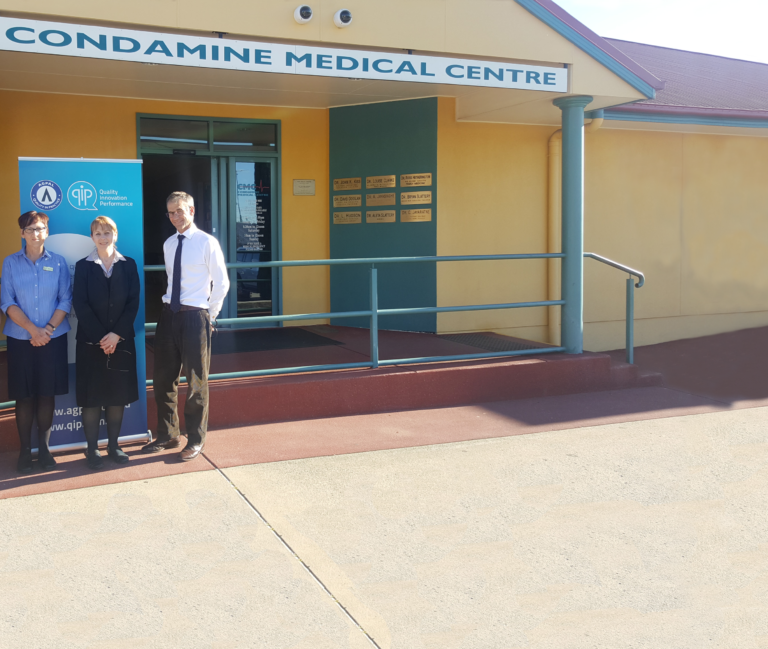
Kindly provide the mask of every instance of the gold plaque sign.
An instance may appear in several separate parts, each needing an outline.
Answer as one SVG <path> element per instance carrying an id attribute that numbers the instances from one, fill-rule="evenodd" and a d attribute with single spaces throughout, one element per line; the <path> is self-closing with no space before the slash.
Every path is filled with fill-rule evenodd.
<path id="1" fill-rule="evenodd" d="M 424 204 L 430 204 L 432 201 L 432 191 L 421 191 L 417 192 L 401 192 L 401 205 Z"/>
<path id="2" fill-rule="evenodd" d="M 366 206 L 381 206 L 396 205 L 396 195 L 393 191 L 392 193 L 384 193 L 366 194 Z"/>
<path id="3" fill-rule="evenodd" d="M 396 221 L 396 210 L 379 210 L 375 211 L 366 211 L 366 223 L 390 223 Z"/>
<path id="4" fill-rule="evenodd" d="M 401 210 L 400 217 L 400 222 L 427 222 L 432 220 L 432 212 L 431 208 L 424 208 L 420 209 Z"/>
<path id="5" fill-rule="evenodd" d="M 333 224 L 354 224 L 362 222 L 362 212 L 333 212 Z"/>
<path id="6" fill-rule="evenodd" d="M 334 185 L 334 191 L 359 190 L 362 188 L 361 178 L 345 178 L 341 179 L 334 179 L 333 183 Z"/>
<path id="7" fill-rule="evenodd" d="M 333 204 L 334 208 L 353 207 L 358 207 L 362 205 L 362 197 L 359 193 L 355 195 L 351 194 L 349 195 L 335 195 L 333 198 Z"/>
<path id="8" fill-rule="evenodd" d="M 366 189 L 391 188 L 396 186 L 396 175 L 389 175 L 387 176 L 374 176 L 366 178 Z"/>
<path id="9" fill-rule="evenodd" d="M 420 174 L 405 174 L 400 176 L 400 186 L 404 188 L 407 187 L 430 186 L 432 185 L 432 173 L 422 173 Z"/>

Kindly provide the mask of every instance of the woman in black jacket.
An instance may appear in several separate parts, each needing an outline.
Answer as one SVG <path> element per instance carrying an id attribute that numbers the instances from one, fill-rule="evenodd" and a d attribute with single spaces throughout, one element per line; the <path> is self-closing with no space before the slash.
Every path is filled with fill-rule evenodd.
<path id="1" fill-rule="evenodd" d="M 113 220 L 100 215 L 91 223 L 91 236 L 97 247 L 88 257 L 77 262 L 75 272 L 73 304 L 78 322 L 76 338 L 76 396 L 78 406 L 82 407 L 83 427 L 88 446 L 86 456 L 89 467 L 94 470 L 102 468 L 103 464 L 98 448 L 99 428 L 103 407 L 106 412 L 109 458 L 119 464 L 127 462 L 129 458 L 117 445 L 125 406 L 138 400 L 134 323 L 140 305 L 140 284 L 138 270 L 135 261 L 120 254 L 115 247 L 117 239 L 117 227 Z"/>

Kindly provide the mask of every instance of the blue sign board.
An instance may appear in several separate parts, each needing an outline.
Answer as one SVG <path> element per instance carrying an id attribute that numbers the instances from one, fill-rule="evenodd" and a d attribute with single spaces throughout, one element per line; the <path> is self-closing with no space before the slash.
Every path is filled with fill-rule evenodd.
<path id="1" fill-rule="evenodd" d="M 90 224 L 96 216 L 107 216 L 114 220 L 118 229 L 117 249 L 125 256 L 133 258 L 139 269 L 143 268 L 143 241 L 142 178 L 140 160 L 104 160 L 19 158 L 19 169 L 21 213 L 33 210 L 45 212 L 49 217 L 49 236 L 45 243 L 46 249 L 64 256 L 73 278 L 77 261 L 89 255 L 95 247 L 90 235 Z M 57 396 L 50 444 L 52 448 L 85 442 L 80 412 L 75 400 L 75 340 L 77 318 L 74 309 L 68 316 L 72 329 L 68 334 L 69 394 Z M 144 294 L 143 277 L 140 307 L 135 323 L 139 400 L 126 407 L 120 438 L 147 436 L 146 374 Z M 103 419 L 99 438 L 107 439 L 106 425 Z"/>

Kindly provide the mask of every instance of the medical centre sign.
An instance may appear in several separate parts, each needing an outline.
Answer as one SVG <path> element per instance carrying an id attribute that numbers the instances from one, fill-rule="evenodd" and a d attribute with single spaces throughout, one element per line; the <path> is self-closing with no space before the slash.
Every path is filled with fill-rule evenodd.
<path id="1" fill-rule="evenodd" d="M 180 66 L 213 68 L 287 74 L 518 89 L 560 93 L 568 92 L 568 68 L 523 65 L 515 63 L 318 47 L 200 37 L 0 17 L 0 50 Z"/>

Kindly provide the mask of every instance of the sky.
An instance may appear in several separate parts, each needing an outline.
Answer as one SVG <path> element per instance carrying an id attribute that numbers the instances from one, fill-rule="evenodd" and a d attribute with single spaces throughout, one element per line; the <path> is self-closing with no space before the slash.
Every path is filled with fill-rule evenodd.
<path id="1" fill-rule="evenodd" d="M 600 36 L 759 62 L 768 63 L 768 0 L 553 0 L 560 6 Z"/>

